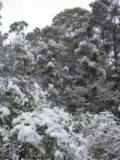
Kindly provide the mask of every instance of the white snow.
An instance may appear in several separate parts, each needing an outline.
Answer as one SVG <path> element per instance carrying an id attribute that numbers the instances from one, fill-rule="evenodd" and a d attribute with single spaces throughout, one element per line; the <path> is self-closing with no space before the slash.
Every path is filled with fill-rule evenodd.
<path id="1" fill-rule="evenodd" d="M 8 108 L 4 107 L 0 107 L 0 119 L 4 119 L 6 117 L 10 115 L 10 110 Z"/>
<path id="2" fill-rule="evenodd" d="M 48 108 L 43 108 L 39 111 L 35 111 L 31 113 L 24 113 L 19 116 L 15 119 L 13 121 L 14 128 L 11 132 L 12 134 L 18 132 L 18 140 L 22 141 L 23 142 L 27 142 L 31 144 L 39 149 L 40 145 L 44 149 L 42 142 L 46 136 L 47 135 L 48 135 L 52 138 L 55 138 L 57 143 L 58 148 L 61 150 L 63 150 L 63 153 L 60 153 L 60 151 L 55 152 L 55 156 L 59 158 L 61 160 L 63 160 L 63 156 L 64 152 L 68 152 L 68 154 L 71 154 L 72 153 L 76 160 L 78 160 L 78 156 L 79 158 L 79 160 L 87 160 L 88 154 L 87 147 L 85 146 L 86 142 L 84 139 L 82 134 L 77 135 L 77 134 L 72 131 L 69 130 L 69 128 L 71 128 L 73 124 L 71 124 L 71 116 L 67 113 L 62 110 L 63 109 L 55 108 L 52 109 Z M 42 127 L 46 125 L 45 130 L 42 131 Z M 37 132 L 37 128 L 38 128 L 43 132 Z M 70 144 L 73 143 L 73 145 Z M 68 129 L 65 128 L 67 127 Z M 74 147 L 74 152 L 73 150 Z"/>
<path id="3" fill-rule="evenodd" d="M 14 84 L 12 80 L 9 80 L 8 82 L 7 89 L 8 91 L 12 91 L 16 93 L 17 94 L 17 98 L 16 96 L 15 98 L 18 103 L 22 102 L 21 103 L 23 106 L 25 102 L 28 101 L 28 100 L 25 95 L 20 89 L 18 86 L 19 85 Z"/>
<path id="4" fill-rule="evenodd" d="M 55 68 L 55 64 L 54 66 L 53 62 L 49 61 L 47 65 L 48 68 Z"/>
<path id="5" fill-rule="evenodd" d="M 38 147 L 38 146 L 40 143 L 42 139 L 42 136 L 41 136 L 34 130 L 35 129 L 30 126 L 28 126 L 22 125 L 20 128 L 20 130 L 18 134 L 18 140 L 22 141 L 23 142 L 27 142 L 31 144 L 36 147 Z"/>

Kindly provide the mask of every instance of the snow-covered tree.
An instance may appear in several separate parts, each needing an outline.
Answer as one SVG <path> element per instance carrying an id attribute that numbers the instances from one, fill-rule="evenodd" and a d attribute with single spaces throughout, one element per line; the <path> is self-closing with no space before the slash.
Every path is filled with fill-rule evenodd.
<path id="1" fill-rule="evenodd" d="M 24 21 L 16 22 L 10 25 L 10 34 L 0 32 L 0 160 L 7 160 L 64 160 L 120 160 L 120 119 L 115 117 L 113 113 L 120 118 L 120 91 L 118 78 L 120 74 L 119 49 L 119 4 L 117 0 L 113 1 L 109 0 L 97 0 L 91 4 L 92 12 L 80 8 L 68 9 L 60 13 L 53 18 L 53 22 L 51 26 L 47 26 L 42 29 L 36 28 L 31 32 L 26 34 L 24 31 L 28 24 Z M 11 34 L 15 35 L 10 39 Z"/>
<path id="2" fill-rule="evenodd" d="M 119 76 L 118 72 L 119 68 L 118 62 L 120 49 L 119 43 L 120 39 L 120 4 L 119 0 L 96 0 L 95 2 L 91 3 L 92 11 L 90 22 L 90 26 L 93 28 L 95 27 L 99 29 L 100 33 L 101 42 L 101 48 L 100 48 L 102 52 L 105 52 L 105 54 L 109 55 L 109 59 L 111 56 L 113 60 L 114 71 L 114 73 L 112 76 L 115 82 L 114 89 L 117 89 L 119 85 Z"/>

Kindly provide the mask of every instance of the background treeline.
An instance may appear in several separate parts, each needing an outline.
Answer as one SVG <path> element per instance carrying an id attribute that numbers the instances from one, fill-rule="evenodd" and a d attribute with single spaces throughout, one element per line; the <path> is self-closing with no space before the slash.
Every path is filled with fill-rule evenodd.
<path id="1" fill-rule="evenodd" d="M 108 110 L 119 116 L 118 110 L 120 101 L 120 30 L 120 10 L 119 1 L 115 0 L 110 1 L 108 0 L 99 0 L 101 1 L 96 1 L 90 4 L 92 11 L 90 12 L 84 9 L 79 8 L 67 9 L 54 17 L 51 26 L 47 26 L 43 29 L 35 28 L 32 32 L 25 34 L 24 29 L 29 25 L 24 21 L 16 22 L 10 25 L 9 33 L 1 34 L 0 40 L 1 50 L 0 54 L 1 72 L 1 76 L 18 76 L 16 75 L 32 77 L 37 79 L 39 84 L 40 82 L 44 90 L 48 89 L 50 84 L 52 86 L 50 96 L 49 98 L 57 104 L 66 106 L 70 112 L 81 111 L 88 111 L 97 113 L 101 111 Z M 6 44 L 7 36 L 13 34 L 15 35 L 11 42 Z"/>

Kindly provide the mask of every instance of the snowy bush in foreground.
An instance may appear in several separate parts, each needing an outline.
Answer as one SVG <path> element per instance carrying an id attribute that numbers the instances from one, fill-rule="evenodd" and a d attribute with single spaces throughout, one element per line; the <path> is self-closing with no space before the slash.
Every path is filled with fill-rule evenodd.
<path id="1" fill-rule="evenodd" d="M 95 134 L 92 134 L 87 137 L 88 141 L 88 143 L 90 146 L 90 147 L 95 159 L 106 160 L 116 160 L 120 159 L 120 120 L 114 117 L 113 114 L 112 114 L 108 112 L 103 112 L 99 114 L 101 115 L 94 115 L 92 119 L 91 118 L 92 126 L 93 124 L 95 130 L 94 133 Z"/>
<path id="2" fill-rule="evenodd" d="M 46 160 L 55 158 L 56 160 L 61 159 L 61 160 L 65 158 L 66 160 L 71 159 L 81 160 L 84 159 L 88 159 L 88 152 L 87 148 L 86 141 L 83 137 L 82 133 L 79 134 L 74 132 L 73 128 L 74 124 L 72 117 L 61 109 L 57 108 L 51 108 L 49 103 L 46 100 L 45 94 L 42 90 L 38 83 L 33 80 L 29 82 L 24 79 L 11 78 L 7 80 L 6 90 L 4 92 L 4 98 L 6 101 L 6 106 L 0 108 L 0 119 L 2 123 L 0 131 L 0 136 L 2 144 L 1 146 L 2 154 L 0 154 L 0 159 L 5 159 L 10 157 L 13 159 L 17 159 L 17 157 L 33 159 L 33 154 L 36 150 L 38 158 L 42 157 Z M 10 152 L 7 154 L 8 147 Z"/>
<path id="3" fill-rule="evenodd" d="M 45 95 L 47 93 L 42 90 L 38 83 L 33 80 L 29 82 L 24 79 L 21 80 L 16 78 L 12 78 L 7 80 L 6 90 L 4 91 L 3 95 L 5 102 L 1 99 L 0 100 L 0 149 L 1 147 L 0 159 L 11 159 L 15 160 L 19 159 L 26 160 L 30 159 L 35 160 L 39 159 L 48 160 L 102 160 L 106 159 L 111 160 L 120 158 L 120 123 L 118 119 L 114 117 L 111 113 L 105 112 L 99 113 L 101 114 L 92 115 L 89 113 L 77 115 L 71 115 L 58 107 L 54 107 L 49 103 L 47 101 Z"/>
<path id="4" fill-rule="evenodd" d="M 61 160 L 65 159 L 67 160 L 71 159 L 80 160 L 86 160 L 89 158 L 88 155 L 88 150 L 87 145 L 82 133 L 75 133 L 73 129 L 74 129 L 75 123 L 72 119 L 72 117 L 61 109 L 57 108 L 50 109 L 48 108 L 42 108 L 41 110 L 35 111 L 31 113 L 24 113 L 19 116 L 13 120 L 13 124 L 14 128 L 11 130 L 11 134 L 13 135 L 17 133 L 17 139 L 23 143 L 29 143 L 39 151 L 39 156 L 45 158 L 43 159 L 51 158 L 49 159 L 55 158 L 56 160 L 60 159 Z"/>

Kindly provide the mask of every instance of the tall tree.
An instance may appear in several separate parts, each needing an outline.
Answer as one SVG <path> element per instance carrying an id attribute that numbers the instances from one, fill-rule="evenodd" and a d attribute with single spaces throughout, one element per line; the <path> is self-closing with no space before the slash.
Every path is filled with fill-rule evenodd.
<path id="1" fill-rule="evenodd" d="M 60 28 L 63 32 L 61 36 L 60 37 L 63 41 L 64 39 L 64 43 L 69 46 L 70 51 L 73 52 L 76 47 L 78 47 L 79 43 L 79 41 L 85 39 L 86 34 L 86 30 L 87 24 L 89 18 L 90 12 L 84 9 L 77 7 L 73 9 L 67 9 L 62 12 L 61 12 L 58 14 L 53 18 L 53 22 L 52 25 L 58 27 L 56 28 Z"/>
<path id="2" fill-rule="evenodd" d="M 115 82 L 114 89 L 117 89 L 118 87 L 119 78 L 120 78 L 118 74 L 119 70 L 118 72 L 119 66 L 118 68 L 119 61 L 118 63 L 120 51 L 120 4 L 119 0 L 97 0 L 89 5 L 92 7 L 92 12 L 89 24 L 88 30 L 90 33 L 90 28 L 92 32 L 96 27 L 98 29 L 100 33 L 99 34 L 101 41 L 100 46 L 100 50 L 106 54 L 108 55 L 109 59 L 111 59 L 113 61 L 114 71 L 112 77 L 112 79 L 113 77 Z M 91 33 L 92 37 L 94 36 L 93 32 Z M 91 38 L 90 34 L 89 32 L 89 35 Z"/>

